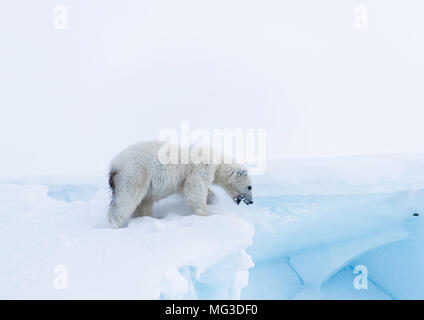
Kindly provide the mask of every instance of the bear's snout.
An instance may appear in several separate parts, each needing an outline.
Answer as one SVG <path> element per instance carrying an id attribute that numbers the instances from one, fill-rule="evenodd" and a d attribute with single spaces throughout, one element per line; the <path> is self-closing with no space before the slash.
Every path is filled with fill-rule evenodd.
<path id="1" fill-rule="evenodd" d="M 238 205 L 239 205 L 242 200 L 246 205 L 248 205 L 253 204 L 253 200 L 248 196 L 244 194 L 242 194 L 234 198 L 235 203 Z"/>
<path id="2" fill-rule="evenodd" d="M 243 200 L 246 204 L 247 205 L 253 204 L 253 200 L 249 198 L 245 197 Z"/>

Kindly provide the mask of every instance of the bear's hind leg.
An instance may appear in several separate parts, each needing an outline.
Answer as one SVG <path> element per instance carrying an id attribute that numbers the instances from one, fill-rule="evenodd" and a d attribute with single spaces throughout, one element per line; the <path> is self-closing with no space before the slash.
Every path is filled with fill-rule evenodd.
<path id="1" fill-rule="evenodd" d="M 112 201 L 108 213 L 108 219 L 113 228 L 121 228 L 126 223 L 143 199 L 147 193 L 149 184 L 149 180 L 147 174 L 142 174 L 138 177 L 130 176 L 130 179 L 125 176 L 118 173 L 114 178 L 115 188 Z"/>
<path id="2" fill-rule="evenodd" d="M 145 216 L 149 216 L 153 217 L 153 201 L 145 199 L 143 199 L 134 212 L 132 217 L 135 218 Z"/>

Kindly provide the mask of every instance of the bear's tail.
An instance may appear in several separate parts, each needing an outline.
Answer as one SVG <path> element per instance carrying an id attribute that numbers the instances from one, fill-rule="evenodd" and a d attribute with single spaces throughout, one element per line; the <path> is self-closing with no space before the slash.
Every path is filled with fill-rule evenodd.
<path id="1" fill-rule="evenodd" d="M 117 173 L 117 170 L 113 168 L 112 168 L 109 173 L 109 185 L 112 191 L 112 196 L 116 195 L 115 194 L 115 183 L 114 179 Z"/>

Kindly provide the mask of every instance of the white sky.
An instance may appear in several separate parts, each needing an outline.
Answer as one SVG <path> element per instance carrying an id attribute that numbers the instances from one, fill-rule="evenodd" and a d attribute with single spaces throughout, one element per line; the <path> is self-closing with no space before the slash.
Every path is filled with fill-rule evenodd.
<path id="1" fill-rule="evenodd" d="M 104 170 L 113 156 L 124 147 L 137 141 L 156 138 L 162 128 L 179 128 L 181 120 L 189 120 L 192 128 L 212 129 L 229 128 L 266 128 L 268 140 L 268 158 L 313 157 L 363 154 L 424 152 L 424 18 L 424 1 L 415 0 L 333 1 L 231 0 L 151 0 L 129 1 L 95 0 L 31 1 L 3 0 L 0 4 L 0 124 L 1 176 L 73 173 L 85 173 Z M 69 31 L 53 29 L 53 8 L 59 4 L 66 4 L 69 10 Z M 354 7 L 360 4 L 368 5 L 369 26 L 366 31 L 354 29 Z"/>

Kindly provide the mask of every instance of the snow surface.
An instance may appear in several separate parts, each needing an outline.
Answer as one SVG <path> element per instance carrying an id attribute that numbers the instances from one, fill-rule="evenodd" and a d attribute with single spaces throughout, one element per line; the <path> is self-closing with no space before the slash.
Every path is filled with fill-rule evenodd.
<path id="1" fill-rule="evenodd" d="M 266 175 L 254 177 L 254 206 L 237 206 L 219 189 L 219 203 L 208 208 L 210 217 L 194 216 L 180 198 L 172 197 L 154 205 L 155 217 L 134 218 L 126 229 L 113 230 L 107 225 L 106 212 L 110 196 L 106 186 L 106 179 L 93 178 L 62 180 L 58 177 L 24 178 L 0 183 L 0 298 L 5 299 L 78 299 L 96 298 L 161 299 L 415 299 L 424 299 L 424 255 L 422 250 L 424 243 L 424 155 L 400 155 L 290 161 L 284 160 L 269 162 Z M 368 273 L 368 289 L 355 289 L 355 266 L 366 266 Z M 55 287 L 61 268 L 66 268 L 67 289 Z"/>

